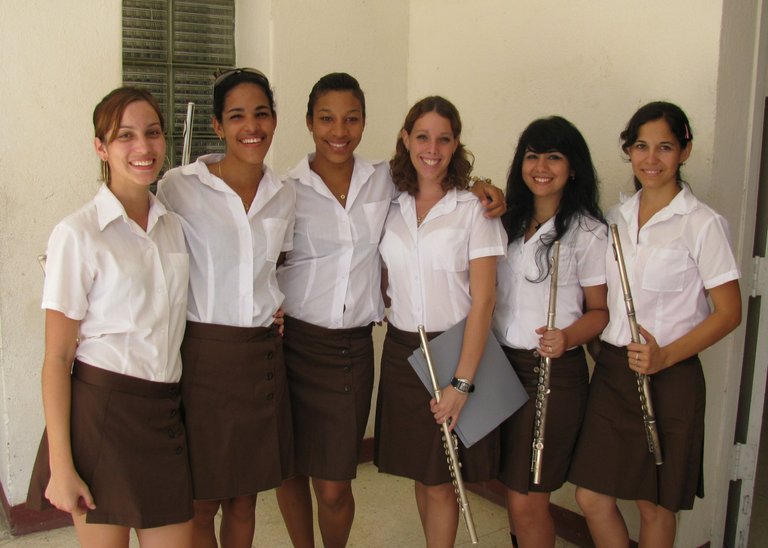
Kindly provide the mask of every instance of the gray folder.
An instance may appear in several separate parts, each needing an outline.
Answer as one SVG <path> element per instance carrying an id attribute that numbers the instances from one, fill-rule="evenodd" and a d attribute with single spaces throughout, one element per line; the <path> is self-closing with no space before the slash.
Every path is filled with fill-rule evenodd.
<path id="1" fill-rule="evenodd" d="M 510 416 L 528 400 L 528 396 L 493 333 L 489 332 L 484 352 L 474 379 L 475 391 L 470 394 L 454 430 L 464 445 L 469 447 L 489 433 Z M 461 350 L 466 320 L 462 321 L 429 342 L 429 349 L 439 386 L 443 388 L 449 385 L 457 366 Z M 426 360 L 420 347 L 407 359 L 430 394 L 434 395 Z"/>

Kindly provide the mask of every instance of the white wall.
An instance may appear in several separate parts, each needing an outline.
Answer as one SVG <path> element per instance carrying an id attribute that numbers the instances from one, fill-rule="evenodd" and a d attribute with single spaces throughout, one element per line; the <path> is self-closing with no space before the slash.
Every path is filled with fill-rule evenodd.
<path id="1" fill-rule="evenodd" d="M 389 159 L 407 102 L 406 94 L 408 57 L 407 37 L 408 23 L 408 0 L 353 2 L 339 0 L 290 2 L 273 1 L 271 14 L 273 43 L 271 59 L 272 66 L 270 75 L 274 82 L 278 104 L 278 128 L 273 148 L 274 155 L 273 164 L 276 170 L 283 171 L 293 167 L 301 157 L 315 148 L 305 124 L 307 98 L 313 84 L 322 76 L 330 72 L 348 72 L 357 78 L 366 96 L 366 130 L 358 153 L 371 159 Z M 238 52 L 245 55 L 248 49 Z"/>
<path id="2" fill-rule="evenodd" d="M 327 71 L 345 71 L 357 76 L 367 96 L 368 118 L 361 153 L 371 159 L 388 158 L 408 106 L 423 95 L 441 93 L 458 105 L 465 124 L 464 140 L 477 157 L 476 171 L 503 186 L 517 136 L 532 118 L 557 113 L 573 121 L 586 136 L 603 182 L 603 206 L 616 202 L 619 190 L 629 190 L 631 175 L 618 147 L 618 132 L 637 106 L 655 98 L 681 103 L 693 121 L 694 151 L 684 172 L 697 194 L 715 205 L 728 217 L 739 250 L 749 244 L 750 219 L 742 221 L 740 213 L 749 196 L 745 166 L 750 78 L 749 53 L 755 41 L 754 22 L 761 0 L 647 0 L 642 3 L 554 0 L 510 2 L 506 0 L 369 0 L 358 2 L 342 0 L 237 0 L 237 64 L 260 67 L 275 85 L 279 124 L 269 163 L 282 173 L 313 147 L 303 121 L 310 86 Z M 43 279 L 36 260 L 54 223 L 93 195 L 98 164 L 91 148 L 91 110 L 98 100 L 121 81 L 120 3 L 83 0 L 73 2 L 0 0 L 0 145 L 0 390 L 0 480 L 12 505 L 22 502 L 42 424 L 39 383 L 43 330 L 39 299 Z M 707 497 L 681 519 L 680 546 L 720 540 L 738 374 L 739 339 L 735 337 L 704 355 L 708 387 L 706 480 Z M 560 505 L 576 509 L 568 487 L 554 497 Z M 637 529 L 633 510 L 629 507 L 632 531 Z"/>
<path id="3" fill-rule="evenodd" d="M 39 374 L 42 361 L 43 314 L 39 307 L 43 277 L 36 256 L 44 252 L 48 234 L 57 221 L 89 199 L 97 188 L 98 162 L 93 150 L 92 109 L 102 96 L 121 82 L 121 20 L 120 3 L 97 0 L 79 0 L 75 10 L 70 2 L 31 0 L 23 2 L 0 0 L 0 119 L 3 125 L 0 135 L 0 301 L 0 385 L 2 392 L 0 427 L 0 480 L 11 504 L 18 504 L 24 499 L 32 464 L 43 426 Z"/>

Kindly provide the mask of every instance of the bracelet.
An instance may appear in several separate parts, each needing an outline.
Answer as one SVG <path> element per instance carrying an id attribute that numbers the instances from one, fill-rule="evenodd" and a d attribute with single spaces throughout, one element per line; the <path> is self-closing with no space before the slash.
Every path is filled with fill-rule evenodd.
<path id="1" fill-rule="evenodd" d="M 493 186 L 493 184 L 490 178 L 480 177 L 474 176 L 469 179 L 468 189 L 472 189 L 477 183 L 481 183 L 485 184 L 489 186 Z"/>
<path id="2" fill-rule="evenodd" d="M 459 392 L 465 395 L 471 393 L 475 390 L 475 386 L 467 379 L 453 377 L 450 382 L 451 386 Z"/>

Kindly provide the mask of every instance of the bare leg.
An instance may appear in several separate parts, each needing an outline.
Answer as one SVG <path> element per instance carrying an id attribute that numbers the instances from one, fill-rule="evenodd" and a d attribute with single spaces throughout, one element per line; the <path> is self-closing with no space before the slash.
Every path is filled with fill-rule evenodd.
<path id="1" fill-rule="evenodd" d="M 190 546 L 192 542 L 193 522 L 191 520 L 186 522 L 153 528 L 136 530 L 141 548 L 181 548 Z"/>
<path id="2" fill-rule="evenodd" d="M 647 501 L 638 500 L 636 503 L 640 512 L 641 521 L 639 545 L 641 548 L 646 547 L 660 548 L 673 547 L 676 533 L 676 523 L 675 514 L 667 509 Z"/>
<path id="3" fill-rule="evenodd" d="M 313 478 L 312 482 L 318 505 L 318 520 L 324 547 L 329 548 L 344 548 L 347 543 L 355 513 L 355 503 L 351 487 L 351 481 L 334 481 L 317 479 Z"/>
<path id="4" fill-rule="evenodd" d="M 577 502 L 585 516 L 593 541 L 597 548 L 620 548 L 629 546 L 629 538 L 626 525 L 616 505 L 616 498 L 607 495 L 601 494 L 578 486 L 575 497 Z"/>
<path id="5" fill-rule="evenodd" d="M 459 513 L 453 486 L 450 482 L 435 486 L 428 486 L 416 481 L 416 496 L 426 540 L 426 548 L 449 548 L 454 546 L 457 532 Z M 424 509 L 422 513 L 422 504 Z"/>
<path id="6" fill-rule="evenodd" d="M 313 508 L 309 486 L 309 479 L 305 476 L 296 476 L 282 482 L 281 486 L 277 488 L 276 493 L 278 505 L 294 548 L 314 548 Z"/>
<path id="7" fill-rule="evenodd" d="M 555 530 L 554 521 L 550 513 L 549 506 L 550 494 L 530 492 L 526 495 L 507 488 L 506 497 L 510 527 L 515 531 L 518 543 L 522 548 L 537 547 L 555 547 Z"/>
<path id="8" fill-rule="evenodd" d="M 192 548 L 218 548 L 215 533 L 214 519 L 222 501 L 214 500 L 208 500 L 204 501 L 194 500 L 194 510 L 192 540 Z"/>
<path id="9" fill-rule="evenodd" d="M 221 548 L 251 548 L 253 542 L 255 526 L 255 518 L 256 494 L 231 498 L 222 502 L 222 517 L 220 529 Z"/>
<path id="10" fill-rule="evenodd" d="M 129 535 L 130 529 L 126 527 L 102 524 L 87 524 L 85 514 L 79 515 L 73 515 L 73 521 L 78 539 L 82 548 L 128 548 L 129 544 Z"/>

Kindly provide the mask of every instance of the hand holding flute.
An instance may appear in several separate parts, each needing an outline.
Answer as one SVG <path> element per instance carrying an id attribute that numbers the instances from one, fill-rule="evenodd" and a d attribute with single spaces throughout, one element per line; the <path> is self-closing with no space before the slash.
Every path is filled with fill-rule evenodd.
<path id="1" fill-rule="evenodd" d="M 551 344 L 542 349 L 548 353 L 541 356 L 538 368 L 538 378 L 536 398 L 536 412 L 534 422 L 534 437 L 532 447 L 531 470 L 533 477 L 533 483 L 537 485 L 541 483 L 542 471 L 542 463 L 544 451 L 547 409 L 550 389 L 551 355 L 554 349 Z M 550 290 L 547 317 L 546 331 L 554 330 L 555 324 L 560 242 L 555 240 L 552 249 L 552 259 L 550 273 Z"/>
<path id="2" fill-rule="evenodd" d="M 650 382 L 648 376 L 635 370 L 636 379 L 649 451 L 653 454 L 656 465 L 661 465 L 663 460 L 651 395 Z M 636 319 L 633 301 L 619 235 L 617 225 L 612 223 L 610 227 L 613 248 L 619 271 L 620 278 L 631 335 L 632 343 L 641 343 L 641 331 Z M 640 358 L 640 352 L 635 352 L 634 358 L 630 353 L 629 359 L 631 367 L 636 366 Z M 647 331 L 642 330 L 643 336 L 653 337 Z"/>
<path id="3" fill-rule="evenodd" d="M 478 539 L 461 472 L 461 465 L 458 455 L 458 441 L 455 435 L 451 432 L 453 425 L 449 425 L 447 421 L 442 421 L 441 426 L 443 434 L 443 442 L 449 469 L 456 494 L 460 512 L 464 519 L 472 544 L 478 544 Z M 419 325 L 418 330 L 420 338 L 420 345 L 426 361 L 434 394 L 434 398 L 439 404 L 442 396 L 432 361 L 425 329 L 423 325 Z"/>

